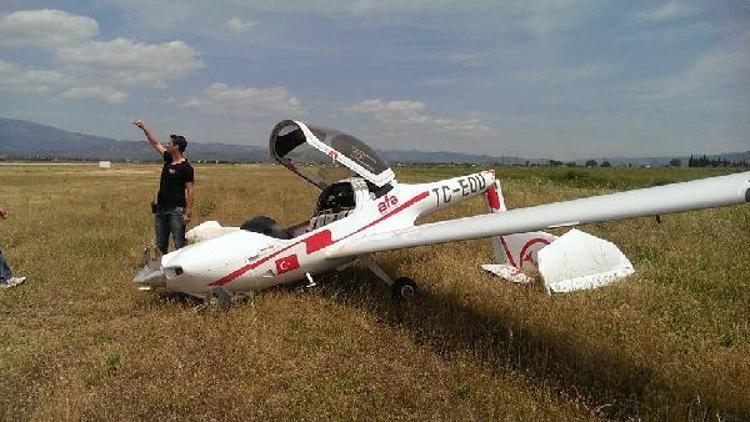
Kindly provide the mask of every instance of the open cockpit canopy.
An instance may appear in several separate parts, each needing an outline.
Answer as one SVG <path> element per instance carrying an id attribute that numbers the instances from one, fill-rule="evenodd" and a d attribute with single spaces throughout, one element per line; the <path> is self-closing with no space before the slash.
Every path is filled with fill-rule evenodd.
<path id="1" fill-rule="evenodd" d="M 333 129 L 323 128 L 292 120 L 285 120 L 275 125 L 270 138 L 270 152 L 273 158 L 311 183 L 322 189 L 337 181 L 358 175 L 377 187 L 382 187 L 394 180 L 395 176 L 386 161 L 382 159 L 369 147 L 357 138 Z"/>

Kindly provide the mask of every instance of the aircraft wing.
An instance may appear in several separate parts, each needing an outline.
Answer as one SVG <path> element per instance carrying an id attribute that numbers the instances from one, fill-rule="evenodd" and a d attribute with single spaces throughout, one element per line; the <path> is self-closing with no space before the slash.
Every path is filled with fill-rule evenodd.
<path id="1" fill-rule="evenodd" d="M 421 225 L 389 232 L 365 235 L 344 240 L 326 254 L 330 258 L 336 258 L 397 249 L 488 237 L 610 221 L 725 206 L 750 202 L 750 172 L 735 174 L 597 196 L 510 210 L 502 213 L 487 214 Z"/>

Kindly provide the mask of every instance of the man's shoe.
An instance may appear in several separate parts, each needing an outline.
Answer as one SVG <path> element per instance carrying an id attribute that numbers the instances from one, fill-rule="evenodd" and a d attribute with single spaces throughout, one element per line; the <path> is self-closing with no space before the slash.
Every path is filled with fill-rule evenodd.
<path id="1" fill-rule="evenodd" d="M 0 282 L 0 288 L 10 288 L 15 287 L 23 283 L 26 279 L 26 277 L 11 277 L 11 278 L 7 280 L 4 282 Z"/>

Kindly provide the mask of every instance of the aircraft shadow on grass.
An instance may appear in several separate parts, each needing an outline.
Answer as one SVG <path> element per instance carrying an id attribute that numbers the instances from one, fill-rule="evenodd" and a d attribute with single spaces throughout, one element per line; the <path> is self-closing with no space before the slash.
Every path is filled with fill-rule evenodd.
<path id="1" fill-rule="evenodd" d="M 659 416 L 668 418 L 670 414 L 689 415 L 708 415 L 719 412 L 725 416 L 745 420 L 750 414 L 750 409 L 717 409 L 711 397 L 702 397 L 696 403 L 695 392 L 678 390 L 648 367 L 618 352 L 615 347 L 605 350 L 572 343 L 572 339 L 560 334 L 524 323 L 519 314 L 509 307 L 492 313 L 476 311 L 462 304 L 460 297 L 421 290 L 411 303 L 394 304 L 388 297 L 388 290 L 368 270 L 355 268 L 331 277 L 320 289 L 320 295 L 334 301 L 360 309 L 386 324 L 408 330 L 415 342 L 448 359 L 457 354 L 466 352 L 498 372 L 513 371 L 520 372 L 537 381 L 537 385 L 551 386 L 562 396 L 573 397 L 584 396 L 588 405 L 602 416 L 609 418 L 624 418 L 643 417 L 644 413 L 669 409 L 669 414 Z M 656 397 L 667 397 L 668 403 L 660 404 L 658 409 L 647 409 L 648 403 Z M 505 285 L 504 288 L 541 289 L 539 285 Z"/>

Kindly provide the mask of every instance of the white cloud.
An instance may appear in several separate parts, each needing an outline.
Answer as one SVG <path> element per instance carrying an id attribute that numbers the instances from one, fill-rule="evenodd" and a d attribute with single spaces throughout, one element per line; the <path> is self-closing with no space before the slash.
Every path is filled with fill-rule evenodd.
<path id="1" fill-rule="evenodd" d="M 551 84 L 577 82 L 586 82 L 599 79 L 608 75 L 612 70 L 610 65 L 592 63 L 577 66 L 548 69 L 526 69 L 508 75 L 507 78 L 512 81 L 536 84 L 553 83 Z"/>
<path id="2" fill-rule="evenodd" d="M 100 100 L 112 104 L 118 104 L 124 102 L 130 95 L 109 86 L 72 86 L 76 81 L 62 73 L 54 70 L 42 70 L 27 68 L 0 60 L 0 91 L 5 91 L 26 93 L 54 95 L 62 90 L 66 90 L 57 98 L 61 99 L 84 100 Z"/>
<path id="3" fill-rule="evenodd" d="M 286 8 L 298 11 L 300 7 L 306 7 L 309 12 L 334 16 L 343 14 L 363 19 L 384 19 L 390 21 L 395 16 L 415 16 L 421 18 L 426 15 L 451 16 L 471 15 L 479 13 L 494 17 L 497 27 L 514 27 L 519 26 L 538 37 L 547 37 L 580 27 L 601 6 L 601 2 L 594 0 L 507 0 L 500 2 L 493 0 L 474 0 L 459 2 L 452 0 L 358 0 L 347 2 L 342 2 L 335 0 L 321 0 L 305 2 L 306 6 L 300 6 L 300 2 L 293 0 L 279 0 L 267 3 L 267 7 Z M 458 30 L 467 31 L 474 31 L 472 20 L 459 19 L 455 22 L 466 22 L 467 26 Z M 429 24 L 430 19 L 420 19 L 423 24 Z"/>
<path id="4" fill-rule="evenodd" d="M 518 20 L 529 31 L 539 37 L 545 37 L 581 26 L 601 2 L 586 0 L 545 0 L 521 1 L 513 2 L 510 8 L 513 20 Z"/>
<path id="5" fill-rule="evenodd" d="M 62 11 L 45 9 L 20 11 L 0 17 L 0 46 L 30 46 L 39 48 L 52 55 L 52 69 L 29 69 L 19 64 L 0 61 L 0 89 L 6 91 L 59 94 L 58 99 L 87 100 L 98 100 L 113 104 L 124 102 L 129 96 L 123 87 L 134 85 L 165 86 L 168 82 L 183 78 L 205 65 L 195 49 L 181 41 L 175 41 L 158 44 L 144 43 L 125 38 L 118 38 L 111 41 L 97 41 L 93 39 L 99 34 L 99 24 L 93 19 Z"/>
<path id="6" fill-rule="evenodd" d="M 699 57 L 687 68 L 680 72 L 640 83 L 634 90 L 633 98 L 645 100 L 675 100 L 682 105 L 709 104 L 707 98 L 713 96 L 721 96 L 727 92 L 738 93 L 743 90 L 746 94 L 750 93 L 747 88 L 750 84 L 750 56 L 741 52 L 730 49 L 719 49 L 704 54 Z M 699 97 L 702 101 L 696 101 Z"/>
<path id="7" fill-rule="evenodd" d="M 51 48 L 85 40 L 93 39 L 99 32 L 99 27 L 97 22 L 89 17 L 73 15 L 67 12 L 56 10 L 45 9 L 37 10 L 19 11 L 0 17 L 0 46 L 32 46 L 46 48 Z"/>
<path id="8" fill-rule="evenodd" d="M 240 19 L 242 18 L 234 17 L 229 19 L 226 24 L 229 30 L 237 34 L 241 34 L 245 32 L 256 25 L 256 23 L 251 21 Z"/>
<path id="9" fill-rule="evenodd" d="M 188 24 L 194 18 L 203 23 L 205 17 L 224 7 L 221 3 L 209 0 L 186 0 L 174 1 L 152 0 L 97 0 L 119 10 L 123 20 L 133 27 L 140 30 L 149 29 L 156 29 L 168 34 L 187 28 L 192 31 L 200 29 Z"/>
<path id="10" fill-rule="evenodd" d="M 346 113 L 368 115 L 372 115 L 378 120 L 385 122 L 414 123 L 423 123 L 428 119 L 423 113 L 426 107 L 424 103 L 417 101 L 384 101 L 380 99 L 364 100 L 351 106 L 343 108 L 342 111 Z"/>
<path id="11" fill-rule="evenodd" d="M 396 0 L 355 0 L 343 2 L 339 0 L 311 0 L 302 2 L 296 0 L 251 1 L 244 0 L 224 0 L 223 4 L 238 8 L 266 10 L 275 12 L 310 13 L 329 16 L 354 15 L 360 16 L 380 14 L 384 15 L 401 12 L 419 13 L 425 11 L 467 8 L 465 4 L 459 4 L 453 0 L 414 0 L 407 2 Z M 152 0 L 105 0 L 110 3 L 118 6 L 132 14 L 149 19 L 158 25 L 158 17 L 148 12 L 155 8 L 164 14 L 170 23 L 174 20 L 173 15 L 177 14 L 180 19 L 202 12 L 206 13 L 208 8 L 216 8 L 217 4 L 210 0 L 181 0 L 178 5 Z M 491 5 L 493 0 L 481 0 L 473 3 Z M 171 16 L 167 12 L 172 9 L 176 9 Z"/>
<path id="12" fill-rule="evenodd" d="M 68 90 L 60 95 L 60 98 L 74 100 L 97 100 L 104 101 L 111 104 L 119 104 L 125 102 L 130 95 L 109 86 L 87 86 L 85 87 L 75 87 Z"/>
<path id="13" fill-rule="evenodd" d="M 250 1 L 244 0 L 226 0 L 223 5 L 247 11 L 265 11 L 327 17 L 349 21 L 353 18 L 362 23 L 405 21 L 417 19 L 422 27 L 434 25 L 442 30 L 446 30 L 443 19 L 432 20 L 431 17 L 450 17 L 450 25 L 457 25 L 461 29 L 473 30 L 476 22 L 462 18 L 468 15 L 482 14 L 493 17 L 498 27 L 506 27 L 510 25 L 519 25 L 538 35 L 548 35 L 554 32 L 578 27 L 602 2 L 594 0 L 507 0 L 500 2 L 493 0 L 472 0 L 461 2 L 453 0 L 354 0 L 350 1 L 332 0 L 311 0 L 302 2 L 297 0 Z M 216 14 L 217 4 L 209 0 L 183 0 L 177 5 L 172 2 L 161 2 L 153 0 L 105 0 L 120 9 L 134 21 L 150 28 L 167 28 L 172 31 L 186 25 L 197 17 Z"/>
<path id="14" fill-rule="evenodd" d="M 0 59 L 0 90 L 16 92 L 41 93 L 47 92 L 66 83 L 67 79 L 62 73 L 52 70 L 41 70 L 25 68 L 13 63 L 5 62 Z"/>
<path id="15" fill-rule="evenodd" d="M 697 9 L 691 5 L 674 1 L 670 1 L 655 9 L 643 12 L 639 15 L 642 20 L 653 23 L 658 23 L 683 18 L 692 16 L 697 13 Z"/>
<path id="16" fill-rule="evenodd" d="M 476 53 L 478 52 L 462 52 L 460 53 L 451 53 L 440 56 L 439 59 L 447 63 L 454 65 L 466 67 L 479 67 L 483 65 L 485 61 L 486 52 Z"/>
<path id="17" fill-rule="evenodd" d="M 416 126 L 442 132 L 459 133 L 463 135 L 480 135 L 490 132 L 491 128 L 481 123 L 480 119 L 472 119 L 460 120 L 434 117 L 425 113 L 426 107 L 424 103 L 419 101 L 384 101 L 380 99 L 368 99 L 348 107 L 341 108 L 341 112 L 345 114 L 353 114 L 371 116 L 382 123 L 391 126 L 399 125 Z"/>
<path id="18" fill-rule="evenodd" d="M 244 112 L 263 115 L 280 113 L 295 114 L 303 114 L 304 110 L 300 101 L 295 97 L 291 95 L 287 88 L 283 87 L 260 88 L 252 87 L 231 86 L 225 83 L 217 82 L 208 86 L 203 90 L 202 95 L 189 97 L 181 100 L 172 98 L 168 100 L 168 103 L 190 108 L 194 108 L 210 112 Z"/>
<path id="19" fill-rule="evenodd" d="M 90 42 L 58 49 L 56 56 L 63 65 L 79 73 L 91 75 L 95 78 L 110 81 L 115 81 L 122 84 L 144 84 L 154 86 L 163 86 L 169 81 L 183 78 L 204 65 L 196 50 L 181 41 L 175 41 L 159 44 L 149 44 L 141 43 L 125 38 L 118 38 L 112 41 L 104 42 Z"/>

